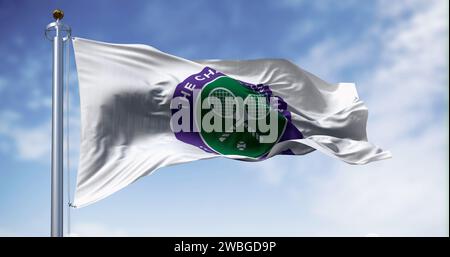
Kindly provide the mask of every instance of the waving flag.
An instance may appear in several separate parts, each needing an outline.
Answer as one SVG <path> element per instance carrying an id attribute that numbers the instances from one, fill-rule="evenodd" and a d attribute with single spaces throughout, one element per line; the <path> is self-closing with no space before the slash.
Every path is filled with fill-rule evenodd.
<path id="1" fill-rule="evenodd" d="M 74 205 L 78 207 L 88 205 L 105 197 L 161 167 L 220 156 L 247 161 L 262 161 L 278 154 L 291 155 L 301 155 L 317 150 L 351 164 L 362 164 L 391 157 L 389 153 L 368 142 L 366 133 L 367 109 L 358 96 L 353 83 L 329 84 L 286 60 L 272 59 L 237 61 L 210 60 L 202 61 L 191 61 L 165 53 L 147 45 L 112 44 L 78 38 L 73 38 L 79 81 L 82 131 L 81 136 L 80 157 Z"/>

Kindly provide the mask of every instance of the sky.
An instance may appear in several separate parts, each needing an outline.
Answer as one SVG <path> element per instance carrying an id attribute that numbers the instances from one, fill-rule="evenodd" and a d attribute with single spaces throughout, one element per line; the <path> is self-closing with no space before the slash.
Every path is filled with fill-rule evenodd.
<path id="1" fill-rule="evenodd" d="M 58 7 L 65 11 L 64 22 L 71 26 L 73 36 L 115 43 L 142 43 L 187 59 L 236 59 L 285 58 L 331 83 L 355 82 L 360 96 L 369 109 L 368 132 L 370 141 L 393 153 L 392 159 L 361 166 L 352 166 L 317 152 L 302 156 L 278 156 L 262 162 L 250 163 L 220 158 L 163 168 L 99 202 L 70 212 L 70 235 L 75 236 L 449 236 L 448 92 L 448 40 L 448 0 L 344 0 L 340 1 L 324 0 L 310 1 L 300 0 L 260 1 L 253 0 L 207 1 L 194 0 L 146 1 L 0 1 L 0 128 L 0 236 L 49 236 L 50 226 L 51 44 L 44 36 L 45 26 L 52 21 L 51 11 Z M 69 171 L 71 183 L 65 188 L 73 192 L 77 166 L 79 141 L 79 103 L 77 75 L 71 47 L 70 52 L 69 83 Z"/>

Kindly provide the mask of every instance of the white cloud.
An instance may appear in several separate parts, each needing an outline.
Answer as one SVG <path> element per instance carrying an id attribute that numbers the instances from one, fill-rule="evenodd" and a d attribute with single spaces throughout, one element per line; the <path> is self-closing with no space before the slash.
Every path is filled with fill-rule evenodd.
<path id="1" fill-rule="evenodd" d="M 336 231 L 345 235 L 362 235 L 366 233 L 376 233 L 380 235 L 397 236 L 405 235 L 412 236 L 444 236 L 448 234 L 448 214 L 447 209 L 448 198 L 446 194 L 446 189 L 448 185 L 448 176 L 446 172 L 446 154 L 442 150 L 445 146 L 445 136 L 432 130 L 426 132 L 430 137 L 422 137 L 415 140 L 416 147 L 411 147 L 411 143 L 406 142 L 393 146 L 394 159 L 362 167 L 349 167 L 345 165 L 339 165 L 328 179 L 315 186 L 312 193 L 316 196 L 311 207 L 314 214 L 328 224 L 327 229 L 320 232 L 324 234 L 331 234 Z"/>
<path id="2" fill-rule="evenodd" d="M 18 128 L 11 132 L 11 134 L 15 141 L 19 157 L 26 160 L 50 160 L 51 134 L 51 123 L 47 122 L 36 127 L 28 128 Z"/>
<path id="3" fill-rule="evenodd" d="M 26 104 L 24 105 L 32 112 L 26 112 L 26 115 L 16 110 L 0 110 L 0 151 L 3 153 L 8 153 L 20 159 L 43 162 L 47 162 L 50 160 L 51 142 L 51 121 L 48 117 L 43 121 L 37 121 L 37 124 L 31 125 L 25 121 L 29 122 L 31 113 L 40 109 L 46 109 L 49 117 L 51 114 L 51 96 L 48 96 L 37 87 L 27 90 L 28 94 L 24 96 Z M 78 104 L 73 93 L 75 90 L 71 89 L 69 114 L 70 132 L 70 148 L 71 168 L 75 169 L 78 159 L 79 131 L 80 127 L 79 110 Z M 27 86 L 32 81 L 38 81 L 37 78 L 45 71 L 39 61 L 25 61 L 25 67 L 20 72 L 21 75 L 18 84 L 22 86 Z M 70 78 L 70 87 L 76 86 L 76 75 L 75 71 L 71 71 Z M 11 84 L 9 81 L 10 77 L 5 77 L 4 79 L 0 78 L 0 91 L 3 82 Z M 51 84 L 47 78 L 49 87 Z M 63 121 L 66 122 L 66 116 Z"/>
<path id="4" fill-rule="evenodd" d="M 378 0 L 377 4 L 378 6 L 378 10 L 377 14 L 381 20 L 386 18 L 391 19 L 400 19 L 410 12 L 414 12 L 416 13 L 422 9 L 427 7 L 430 1 L 418 0 L 399 0 L 395 1 L 385 0 Z M 436 4 L 436 0 L 432 0 L 435 2 L 431 4 Z"/>
<path id="5" fill-rule="evenodd" d="M 343 82 L 348 82 L 346 81 L 339 80 L 340 75 L 345 69 L 357 67 L 363 64 L 369 57 L 374 47 L 370 44 L 352 44 L 346 41 L 335 38 L 327 38 L 317 44 L 310 50 L 306 56 L 297 61 L 300 64 L 306 69 L 311 71 L 315 74 L 323 79 L 332 83 Z"/>
<path id="6" fill-rule="evenodd" d="M 316 12 L 322 12 L 331 10 L 336 8 L 337 7 L 342 8 L 346 8 L 354 5 L 360 1 L 354 0 L 342 0 L 338 1 L 328 0 L 315 1 L 295 0 L 284 0 L 279 2 L 283 5 L 290 7 L 303 7 L 307 5 L 307 4 L 312 6 Z"/>
<path id="7" fill-rule="evenodd" d="M 443 236 L 448 235 L 448 174 L 446 170 L 448 163 L 446 152 L 448 144 L 444 114 L 436 113 L 436 103 L 449 101 L 443 97 L 448 91 L 448 76 L 443 71 L 447 69 L 446 50 L 445 44 L 448 40 L 447 3 L 443 1 L 427 2 L 426 6 L 419 4 L 420 8 L 412 8 L 413 14 L 380 34 L 383 38 L 381 56 L 382 60 L 368 79 L 363 83 L 369 86 L 369 109 L 375 118 L 369 120 L 369 135 L 382 145 L 388 146 L 394 152 L 394 159 L 355 170 L 341 165 L 330 182 L 322 186 L 315 206 L 318 213 L 342 226 L 353 226 L 363 232 L 373 232 L 384 235 L 438 235 Z M 382 2 L 380 12 L 387 10 Z M 383 17 L 392 15 L 379 15 Z"/>
<path id="8" fill-rule="evenodd" d="M 279 160 L 275 158 L 270 159 L 263 162 L 243 164 L 249 168 L 247 169 L 252 171 L 257 170 L 260 179 L 265 183 L 271 186 L 279 186 L 284 184 L 287 174 L 286 174 L 288 170 L 286 166 L 281 164 Z"/>
<path id="9" fill-rule="evenodd" d="M 25 160 L 43 162 L 47 162 L 50 160 L 51 144 L 51 120 L 44 121 L 33 126 L 27 125 L 22 122 L 24 118 L 19 112 L 8 110 L 0 111 L 0 150 L 4 153 L 8 153 L 20 159 Z M 74 105 L 70 107 L 70 115 L 69 119 L 70 129 L 69 137 L 70 145 L 71 170 L 75 170 L 77 165 L 79 146 L 79 132 L 80 128 L 79 113 L 79 109 Z M 66 140 L 66 135 L 64 135 L 64 140 Z M 64 122 L 66 122 L 66 118 L 64 118 Z M 68 133 L 66 129 L 64 133 Z M 66 143 L 64 143 L 64 147 L 66 147 Z"/>
<path id="10" fill-rule="evenodd" d="M 11 130 L 12 124 L 14 124 L 20 120 L 21 116 L 18 112 L 10 110 L 3 110 L 1 111 L 0 112 L 0 152 L 3 153 L 9 153 L 13 146 L 12 146 L 10 134 Z"/>
<path id="11" fill-rule="evenodd" d="M 44 156 L 49 158 L 50 146 L 50 135 L 51 131 L 50 122 L 46 122 L 34 127 L 22 125 L 22 120 L 23 118 L 21 114 L 15 111 L 7 110 L 0 112 L 0 127 L 1 145 L 2 149 L 16 149 L 10 153 L 21 159 L 30 160 L 44 160 Z M 49 161 L 46 157 L 45 161 Z"/>
<path id="12" fill-rule="evenodd" d="M 447 57 L 448 29 L 448 3 L 444 1 L 408 1 L 404 2 L 380 1 L 377 5 L 377 22 L 354 44 L 337 38 L 327 39 L 318 43 L 300 63 L 312 72 L 331 80 L 338 79 L 343 70 L 357 67 L 376 52 L 377 60 L 374 66 L 364 70 L 365 76 L 361 81 L 357 81 L 359 91 L 363 92 L 370 112 L 368 128 L 370 140 L 394 152 L 392 159 L 363 166 L 352 166 L 336 163 L 327 168 L 318 169 L 327 174 L 323 176 L 303 172 L 296 178 L 290 172 L 271 175 L 263 181 L 287 188 L 294 200 L 302 203 L 318 223 L 327 225 L 312 226 L 310 233 L 317 235 L 345 235 L 362 236 L 371 234 L 394 236 L 448 236 L 448 164 L 447 155 L 448 141 L 444 110 L 435 108 L 443 104 L 448 105 L 448 63 Z M 262 163 L 269 172 L 275 173 L 296 165 L 276 159 L 272 162 Z M 302 189 L 296 185 L 301 183 Z"/>

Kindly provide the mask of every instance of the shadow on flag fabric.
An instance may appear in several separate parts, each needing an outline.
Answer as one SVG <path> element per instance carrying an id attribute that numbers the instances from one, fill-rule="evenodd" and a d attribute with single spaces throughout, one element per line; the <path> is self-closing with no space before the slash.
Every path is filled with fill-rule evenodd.
<path id="1" fill-rule="evenodd" d="M 390 153 L 368 142 L 366 132 L 368 110 L 359 98 L 354 83 L 330 84 L 288 61 L 280 59 L 268 59 L 235 61 L 213 60 L 191 61 L 162 52 L 150 46 L 134 44 L 112 44 L 74 37 L 73 41 L 79 84 L 81 116 L 81 136 L 80 155 L 74 206 L 79 207 L 88 205 L 108 196 L 161 167 L 220 156 L 243 161 L 261 161 L 277 155 L 303 155 L 316 150 L 351 164 L 363 164 L 391 157 Z M 268 130 L 263 123 L 268 121 L 275 125 Z"/>

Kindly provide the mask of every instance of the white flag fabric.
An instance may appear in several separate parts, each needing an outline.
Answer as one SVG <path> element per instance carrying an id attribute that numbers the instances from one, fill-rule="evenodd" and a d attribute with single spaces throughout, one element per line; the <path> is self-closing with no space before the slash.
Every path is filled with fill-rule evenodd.
<path id="1" fill-rule="evenodd" d="M 317 150 L 351 164 L 362 164 L 391 157 L 389 153 L 368 142 L 366 132 L 368 110 L 359 98 L 354 83 L 329 84 L 288 61 L 280 59 L 270 59 L 235 61 L 212 60 L 200 61 L 191 61 L 165 53 L 149 46 L 134 44 L 112 44 L 74 37 L 73 42 L 79 83 L 81 116 L 81 136 L 80 155 L 74 206 L 79 207 L 88 205 L 108 196 L 161 167 L 220 156 L 247 161 L 261 161 L 278 154 L 301 155 Z M 247 118 L 268 107 L 271 111 L 272 105 L 252 100 L 257 96 L 276 98 L 276 114 L 274 121 L 278 122 L 274 132 L 275 140 L 268 141 L 268 134 L 257 133 L 246 124 L 247 132 L 211 131 L 199 127 L 210 113 L 227 115 L 227 106 L 220 114 L 200 110 L 195 117 L 197 98 L 202 99 L 204 94 L 227 101 L 231 97 L 243 96 L 245 104 L 253 103 L 255 109 L 247 109 Z M 174 119 L 181 113 L 194 115 L 190 118 Z M 173 128 L 185 124 L 184 129 L 178 130 Z M 174 99 L 182 99 L 174 103 Z"/>

